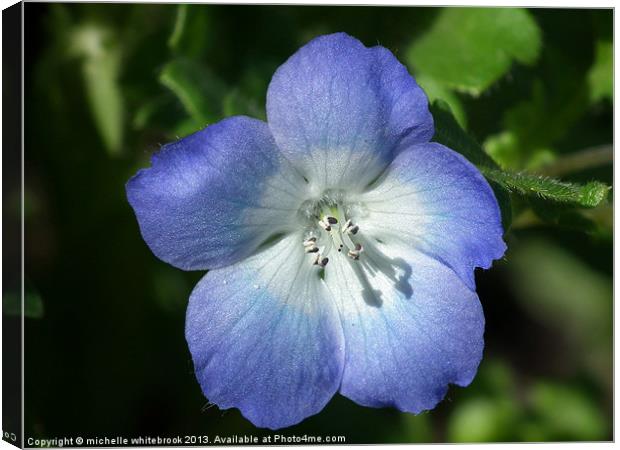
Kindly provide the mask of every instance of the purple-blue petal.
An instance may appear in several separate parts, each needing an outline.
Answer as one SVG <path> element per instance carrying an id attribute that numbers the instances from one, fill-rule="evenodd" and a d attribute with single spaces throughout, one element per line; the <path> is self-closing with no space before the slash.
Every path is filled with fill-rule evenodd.
<path id="1" fill-rule="evenodd" d="M 362 187 L 376 177 L 392 158 L 399 144 L 425 143 L 433 136 L 433 122 L 428 107 L 427 97 L 406 69 L 389 50 L 379 46 L 368 48 L 356 39 L 344 33 L 338 33 L 315 38 L 292 55 L 274 74 L 267 93 L 267 108 L 268 122 L 277 143 L 287 157 L 311 182 L 324 187 Z"/>
<path id="2" fill-rule="evenodd" d="M 272 235 L 288 230 L 292 225 L 299 204 L 304 196 L 305 182 L 282 157 L 276 146 L 266 123 L 251 118 L 237 116 L 219 122 L 174 143 L 166 145 L 152 157 L 152 167 L 140 170 L 126 185 L 128 199 L 136 214 L 144 240 L 159 258 L 181 269 L 191 270 L 221 267 L 235 262 L 253 253 L 260 244 Z"/>
<path id="3" fill-rule="evenodd" d="M 364 240 L 365 251 L 359 262 L 351 262 L 343 257 L 335 259 L 330 271 L 326 271 L 326 281 L 339 305 L 345 337 L 345 365 L 340 393 L 361 405 L 373 407 L 395 407 L 402 411 L 417 413 L 434 408 L 444 397 L 450 383 L 466 387 L 473 379 L 482 356 L 483 347 L 484 317 L 480 303 L 475 293 L 466 286 L 454 272 L 434 259 L 406 248 Z"/>
<path id="4" fill-rule="evenodd" d="M 337 309 L 330 299 L 318 272 L 301 248 L 301 235 L 291 235 L 265 250 L 235 265 L 210 271 L 199 283 L 192 293 L 187 311 L 186 336 L 193 359 L 197 377 L 206 397 L 222 409 L 238 408 L 244 416 L 257 426 L 275 429 L 292 425 L 320 411 L 337 391 L 340 384 L 344 357 L 343 337 Z"/>
<path id="5" fill-rule="evenodd" d="M 453 269 L 471 289 L 475 289 L 474 268 L 489 268 L 494 260 L 502 257 L 506 249 L 504 241 L 500 210 L 492 189 L 477 168 L 459 154 L 438 143 L 415 144 L 400 152 L 381 178 L 360 200 L 366 205 L 367 214 L 360 225 L 366 232 L 388 243 L 398 243 L 425 253 Z"/>

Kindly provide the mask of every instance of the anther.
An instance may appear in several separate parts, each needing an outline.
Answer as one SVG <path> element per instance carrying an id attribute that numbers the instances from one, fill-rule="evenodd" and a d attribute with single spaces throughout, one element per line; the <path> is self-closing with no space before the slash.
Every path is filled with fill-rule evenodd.
<path id="1" fill-rule="evenodd" d="M 348 219 L 342 228 L 342 231 L 346 234 L 351 234 L 356 235 L 359 230 L 359 226 L 352 223 L 351 219 Z"/>
<path id="2" fill-rule="evenodd" d="M 305 252 L 310 253 L 314 255 L 312 259 L 313 264 L 321 267 L 325 267 L 329 260 L 326 256 L 333 247 L 339 253 L 345 253 L 354 260 L 358 260 L 363 250 L 361 245 L 353 242 L 353 235 L 358 234 L 360 227 L 351 220 L 346 218 L 342 207 L 331 203 L 324 205 L 317 211 L 312 216 L 308 215 L 308 218 L 313 216 L 321 229 L 325 231 L 327 240 L 325 247 L 321 246 L 320 250 L 317 244 L 320 240 L 323 244 L 323 237 L 315 235 L 306 238 L 303 242 Z"/>
<path id="3" fill-rule="evenodd" d="M 361 252 L 363 251 L 363 248 L 361 244 L 357 243 L 356 245 L 355 243 L 355 249 L 348 252 L 348 256 L 354 260 L 358 260 Z"/>
<path id="4" fill-rule="evenodd" d="M 354 225 L 350 227 L 345 231 L 349 234 L 351 234 L 355 235 L 359 231 L 359 227 L 358 225 Z"/>
<path id="5" fill-rule="evenodd" d="M 313 264 L 321 267 L 325 267 L 327 264 L 329 260 L 327 257 L 323 257 L 319 254 L 317 254 L 317 256 Z"/>
<path id="6" fill-rule="evenodd" d="M 303 241 L 303 246 L 305 247 L 309 247 L 315 246 L 315 244 L 317 240 L 317 238 L 313 236 Z"/>
<path id="7" fill-rule="evenodd" d="M 331 225 L 326 221 L 322 219 L 320 221 L 319 219 L 319 224 L 325 231 L 330 232 L 331 230 Z"/>

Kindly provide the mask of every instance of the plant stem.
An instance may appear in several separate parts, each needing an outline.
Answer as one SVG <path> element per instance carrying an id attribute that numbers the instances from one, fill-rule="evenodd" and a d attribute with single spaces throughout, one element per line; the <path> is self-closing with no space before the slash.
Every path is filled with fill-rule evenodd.
<path id="1" fill-rule="evenodd" d="M 540 173 L 546 175 L 556 177 L 563 176 L 578 171 L 599 166 L 613 162 L 613 146 L 609 144 L 585 149 L 562 157 L 550 164 L 540 169 Z"/>

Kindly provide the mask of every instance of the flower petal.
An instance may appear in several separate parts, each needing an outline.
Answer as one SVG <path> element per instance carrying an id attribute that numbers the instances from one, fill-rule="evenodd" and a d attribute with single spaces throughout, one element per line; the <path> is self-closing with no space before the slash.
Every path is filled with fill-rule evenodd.
<path id="1" fill-rule="evenodd" d="M 283 152 L 308 179 L 320 187 L 363 187 L 375 178 L 392 159 L 396 144 L 400 142 L 415 143 L 428 141 L 433 136 L 433 123 L 428 107 L 427 97 L 405 68 L 390 51 L 380 46 L 368 48 L 356 39 L 343 32 L 316 38 L 297 51 L 274 74 L 267 93 L 267 108 L 268 122 L 277 143 Z"/>
<path id="2" fill-rule="evenodd" d="M 344 355 L 343 336 L 337 309 L 330 299 L 316 266 L 311 265 L 311 256 L 303 253 L 300 235 L 290 235 L 271 247 L 236 265 L 211 271 L 200 281 L 191 296 L 186 319 L 186 336 L 193 359 L 196 373 L 206 397 L 223 409 L 235 407 L 240 409 L 243 415 L 257 426 L 275 429 L 295 424 L 321 410 L 337 390 L 341 379 Z"/>
<path id="3" fill-rule="evenodd" d="M 284 232 L 291 228 L 299 204 L 305 196 L 306 182 L 281 156 L 265 122 L 240 116 L 226 119 L 163 148 L 152 157 L 152 168 L 140 170 L 127 184 L 127 196 L 136 214 L 144 240 L 159 258 L 179 268 L 190 270 L 220 267 L 233 263 L 254 252 L 259 245 L 272 235 Z"/>
<path id="4" fill-rule="evenodd" d="M 362 405 L 376 407 L 393 406 L 403 411 L 416 413 L 433 408 L 444 396 L 450 382 L 466 387 L 473 379 L 482 356 L 483 344 L 484 316 L 477 296 L 446 266 L 423 254 L 403 248 L 364 241 L 365 250 L 358 262 L 336 257 L 330 271 L 326 271 L 326 282 L 339 305 L 345 337 L 345 365 L 340 393 Z"/>
<path id="5" fill-rule="evenodd" d="M 439 260 L 454 270 L 471 288 L 475 290 L 474 267 L 490 268 L 493 260 L 502 257 L 506 249 L 503 239 L 500 210 L 492 190 L 485 179 L 475 167 L 459 154 L 436 142 L 412 146 L 398 154 L 381 180 L 360 199 L 366 206 L 367 215 L 360 224 L 364 232 L 386 242 L 399 242 L 423 252 Z"/>

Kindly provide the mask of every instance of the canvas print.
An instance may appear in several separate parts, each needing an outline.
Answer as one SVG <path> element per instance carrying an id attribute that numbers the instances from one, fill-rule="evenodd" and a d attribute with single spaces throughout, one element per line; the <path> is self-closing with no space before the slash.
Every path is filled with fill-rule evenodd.
<path id="1" fill-rule="evenodd" d="M 5 75 L 3 89 L 18 100 L 23 87 L 23 129 L 5 158 L 4 197 L 5 282 L 3 286 L 3 440 L 21 447 L 71 447 L 612 441 L 613 322 L 613 10 L 481 7 L 100 3 L 26 3 L 3 15 L 4 30 L 23 31 L 23 73 L 16 67 Z M 5 67 L 22 56 L 5 51 Z"/>

